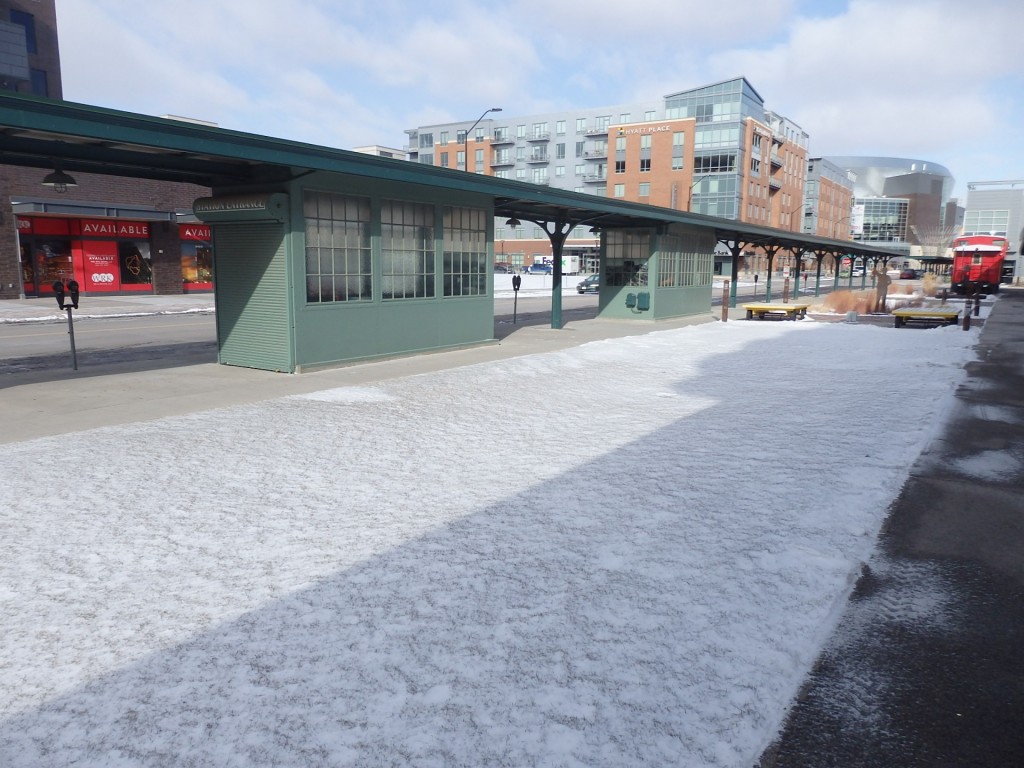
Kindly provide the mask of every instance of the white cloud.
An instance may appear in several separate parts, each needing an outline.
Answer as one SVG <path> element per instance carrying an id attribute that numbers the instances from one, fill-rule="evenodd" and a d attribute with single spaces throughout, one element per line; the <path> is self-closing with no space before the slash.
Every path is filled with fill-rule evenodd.
<path id="1" fill-rule="evenodd" d="M 166 6 L 117 0 L 62 0 L 58 9 L 66 99 L 150 114 L 176 113 L 211 120 L 226 127 L 336 146 L 403 143 L 405 128 L 458 119 L 472 120 L 488 106 L 502 106 L 507 116 L 655 100 L 669 93 L 745 74 L 772 109 L 796 121 L 810 134 L 812 152 L 920 157 L 946 165 L 958 178 L 1024 177 L 1017 127 L 1024 121 L 1023 84 L 1016 37 L 1024 26 L 1024 4 L 1007 0 L 981 0 L 968 4 L 939 0 L 910 0 L 896 4 L 879 0 L 787 0 L 781 3 L 656 0 L 626 10 L 620 0 L 524 0 L 507 9 L 461 0 L 387 0 L 347 2 L 341 7 L 326 0 L 294 0 L 285 9 L 269 0 L 180 0 L 169 14 Z"/>

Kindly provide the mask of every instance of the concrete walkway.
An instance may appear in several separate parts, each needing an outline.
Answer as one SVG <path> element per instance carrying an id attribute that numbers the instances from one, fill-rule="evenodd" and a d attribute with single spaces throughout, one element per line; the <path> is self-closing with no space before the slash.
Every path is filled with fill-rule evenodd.
<path id="1" fill-rule="evenodd" d="M 917 461 L 883 528 L 876 554 L 865 568 L 843 618 L 794 707 L 781 739 L 763 757 L 760 768 L 955 767 L 989 768 L 1024 765 L 1024 403 L 1024 291 L 1006 289 L 983 326 L 979 361 L 968 366 L 968 379 L 956 392 L 957 406 L 950 421 Z M 899 423 L 898 402 L 893 411 L 894 429 Z"/>

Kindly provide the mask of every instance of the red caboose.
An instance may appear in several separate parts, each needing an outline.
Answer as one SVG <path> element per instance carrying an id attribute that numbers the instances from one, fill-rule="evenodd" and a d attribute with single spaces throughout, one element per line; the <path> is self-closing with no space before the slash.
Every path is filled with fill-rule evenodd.
<path id="1" fill-rule="evenodd" d="M 951 287 L 954 294 L 964 295 L 971 294 L 976 291 L 984 294 L 997 293 L 1001 279 L 1003 264 L 1008 251 L 1008 240 L 1004 237 L 977 235 L 958 237 L 953 244 L 953 263 L 951 279 Z"/>

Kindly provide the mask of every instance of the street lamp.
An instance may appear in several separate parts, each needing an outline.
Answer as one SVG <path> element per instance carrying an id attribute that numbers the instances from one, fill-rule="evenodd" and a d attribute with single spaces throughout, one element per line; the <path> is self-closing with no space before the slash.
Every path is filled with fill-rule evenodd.
<path id="1" fill-rule="evenodd" d="M 692 206 L 693 190 L 696 186 L 698 184 L 705 179 L 709 178 L 712 174 L 709 173 L 702 176 L 690 185 L 688 192 L 687 211 L 692 211 Z"/>
<path id="2" fill-rule="evenodd" d="M 465 170 L 469 172 L 468 145 L 468 141 L 469 135 L 484 118 L 488 114 L 492 112 L 499 112 L 503 109 L 499 107 L 493 107 L 484 111 L 480 116 L 470 127 L 463 136 L 463 143 L 465 159 Z"/>

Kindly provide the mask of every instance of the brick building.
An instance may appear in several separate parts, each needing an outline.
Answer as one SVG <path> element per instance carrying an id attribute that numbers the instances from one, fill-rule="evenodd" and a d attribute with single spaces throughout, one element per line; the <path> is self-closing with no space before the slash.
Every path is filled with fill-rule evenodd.
<path id="1" fill-rule="evenodd" d="M 209 230 L 192 216 L 192 201 L 210 193 L 207 189 L 191 185 L 77 172 L 71 159 L 55 167 L 35 168 L 3 165 L 3 146 L 0 142 L 0 299 L 51 295 L 53 281 L 77 279 L 84 293 L 171 293 L 212 290 L 212 247 Z M 0 0 L 0 99 L 5 91 L 56 99 L 63 97 L 55 0 Z M 57 171 L 68 174 L 64 184 L 43 185 L 47 176 Z"/>

